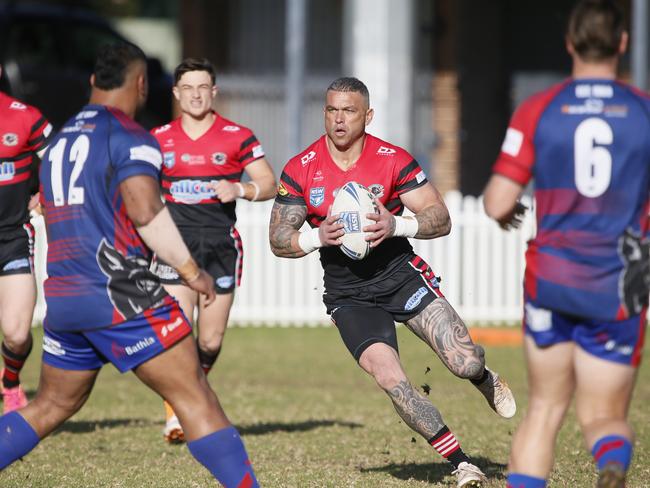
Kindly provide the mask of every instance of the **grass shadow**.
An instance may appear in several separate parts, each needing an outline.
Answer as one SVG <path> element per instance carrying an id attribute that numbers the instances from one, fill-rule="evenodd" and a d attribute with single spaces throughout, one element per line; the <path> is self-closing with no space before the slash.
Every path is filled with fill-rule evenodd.
<path id="1" fill-rule="evenodd" d="M 125 418 L 123 419 L 85 420 L 68 420 L 52 434 L 55 435 L 66 432 L 69 433 L 87 433 L 105 429 L 110 429 L 124 427 L 148 427 L 158 425 L 162 422 L 141 418 Z"/>
<path id="2" fill-rule="evenodd" d="M 385 473 L 402 480 L 413 480 L 429 482 L 440 482 L 454 470 L 450 463 L 391 463 L 386 465 L 366 468 L 360 468 L 360 472 Z M 480 457 L 472 457 L 472 462 L 482 470 L 489 479 L 505 479 L 505 474 L 506 465 L 501 463 L 495 463 L 488 458 Z"/>
<path id="3" fill-rule="evenodd" d="M 342 427 L 354 429 L 363 427 L 363 424 L 352 422 L 333 420 L 306 420 L 308 421 L 288 422 L 262 422 L 249 425 L 239 425 L 237 428 L 241 435 L 264 435 L 276 432 L 304 432 L 323 427 Z"/>

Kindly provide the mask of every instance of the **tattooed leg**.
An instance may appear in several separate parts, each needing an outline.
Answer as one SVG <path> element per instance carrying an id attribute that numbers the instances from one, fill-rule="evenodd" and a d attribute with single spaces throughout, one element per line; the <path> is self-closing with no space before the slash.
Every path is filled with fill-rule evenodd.
<path id="1" fill-rule="evenodd" d="M 410 428 L 418 433 L 428 441 L 445 426 L 444 422 L 440 413 L 434 405 L 410 384 L 408 380 L 403 380 L 387 392 L 390 397 L 394 407 L 398 414 Z"/>
<path id="2" fill-rule="evenodd" d="M 375 343 L 368 347 L 362 354 L 359 360 L 359 365 L 374 378 L 377 383 L 389 396 L 397 412 L 409 427 L 428 440 L 444 427 L 444 423 L 438 410 L 418 391 L 411 385 L 403 369 L 396 351 L 385 343 Z"/>
<path id="3" fill-rule="evenodd" d="M 481 378 L 485 369 L 484 349 L 479 345 L 474 344 L 463 321 L 445 298 L 440 297 L 436 299 L 419 314 L 406 322 L 407 327 L 431 347 L 448 369 L 457 376 L 466 379 L 474 379 Z"/>

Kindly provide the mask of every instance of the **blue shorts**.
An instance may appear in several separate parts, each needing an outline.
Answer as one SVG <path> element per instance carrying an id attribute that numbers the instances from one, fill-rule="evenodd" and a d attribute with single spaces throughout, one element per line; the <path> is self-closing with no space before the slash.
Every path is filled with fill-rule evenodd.
<path id="1" fill-rule="evenodd" d="M 531 336 L 538 347 L 545 347 L 564 342 L 574 342 L 587 352 L 601 359 L 634 367 L 638 367 L 641 359 L 646 325 L 646 308 L 640 314 L 620 321 L 605 321 L 576 317 L 537 307 L 527 299 L 525 301 L 523 326 L 525 334 Z"/>
<path id="2" fill-rule="evenodd" d="M 156 309 L 149 309 L 130 320 L 105 328 L 86 331 L 54 331 L 45 327 L 43 342 L 43 362 L 51 366 L 66 370 L 92 370 L 101 368 L 105 363 L 110 362 L 122 373 L 130 370 L 156 356 L 180 341 L 192 332 L 192 328 L 175 300 L 169 299 L 168 303 Z"/>

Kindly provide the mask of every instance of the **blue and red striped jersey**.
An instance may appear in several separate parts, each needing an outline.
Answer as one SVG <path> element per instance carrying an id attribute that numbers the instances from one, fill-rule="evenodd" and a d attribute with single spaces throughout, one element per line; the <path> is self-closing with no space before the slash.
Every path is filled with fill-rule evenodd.
<path id="1" fill-rule="evenodd" d="M 88 105 L 64 125 L 48 147 L 40 168 L 41 195 L 48 235 L 47 276 L 44 286 L 47 308 L 45 326 L 54 330 L 84 330 L 104 327 L 127 320 L 147 309 L 159 306 L 166 295 L 157 277 L 148 270 L 149 252 L 126 213 L 119 187 L 121 182 L 133 176 L 146 175 L 158 180 L 162 157 L 154 137 L 119 110 L 101 105 Z"/>
<path id="2" fill-rule="evenodd" d="M 650 281 L 648 242 L 650 179 L 650 97 L 628 85 L 608 79 L 570 79 L 524 101 L 512 117 L 494 172 L 505 176 L 522 185 L 534 179 L 536 207 L 537 235 L 530 241 L 526 256 L 525 293 L 533 302 L 541 307 L 583 317 L 606 320 L 620 320 L 639 313 L 647 306 Z"/>

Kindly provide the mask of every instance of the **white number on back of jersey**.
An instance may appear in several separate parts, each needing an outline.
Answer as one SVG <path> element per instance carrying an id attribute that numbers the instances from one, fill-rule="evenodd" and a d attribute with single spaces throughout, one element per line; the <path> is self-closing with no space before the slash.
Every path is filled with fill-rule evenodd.
<path id="1" fill-rule="evenodd" d="M 576 129 L 574 136 L 574 149 L 575 181 L 578 192 L 587 197 L 594 198 L 602 195 L 608 188 L 611 180 L 612 166 L 612 159 L 610 151 L 601 145 L 611 145 L 613 141 L 613 131 L 607 122 L 599 118 L 591 117 L 581 122 Z"/>
<path id="2" fill-rule="evenodd" d="M 69 162 L 74 163 L 74 167 L 71 174 L 68 191 L 68 205 L 84 204 L 84 189 L 75 185 L 78 179 L 89 154 L 90 142 L 88 136 L 84 135 L 80 135 L 73 143 L 70 149 L 70 153 Z M 63 138 L 49 151 L 49 159 L 51 163 L 51 182 L 53 195 L 54 205 L 58 207 L 66 204 L 63 188 L 63 161 L 67 139 Z"/>

